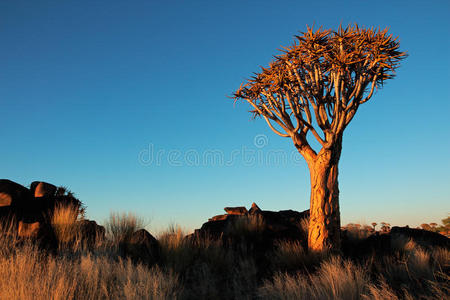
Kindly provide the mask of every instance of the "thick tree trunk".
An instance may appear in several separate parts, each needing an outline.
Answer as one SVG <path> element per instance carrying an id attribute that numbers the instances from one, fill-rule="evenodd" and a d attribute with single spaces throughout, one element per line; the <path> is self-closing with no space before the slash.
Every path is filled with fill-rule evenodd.
<path id="1" fill-rule="evenodd" d="M 340 223 L 339 200 L 338 175 L 338 167 L 342 146 L 342 138 L 340 138 L 331 149 L 322 149 L 314 160 L 309 161 L 308 164 L 310 170 L 311 182 L 310 213 L 310 217 L 308 239 L 308 246 L 310 251 L 319 252 L 330 250 L 335 251 L 340 249 Z"/>

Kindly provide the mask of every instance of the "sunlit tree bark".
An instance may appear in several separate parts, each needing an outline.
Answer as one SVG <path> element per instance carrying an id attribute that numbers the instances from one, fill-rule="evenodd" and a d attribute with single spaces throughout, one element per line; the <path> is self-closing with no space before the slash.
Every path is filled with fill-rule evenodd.
<path id="1" fill-rule="evenodd" d="M 311 181 L 310 212 L 310 223 L 308 239 L 309 248 L 314 251 L 335 250 L 340 249 L 340 222 L 338 176 L 338 166 L 342 148 L 343 132 L 356 113 L 360 105 L 368 101 L 374 93 L 386 80 L 394 77 L 394 73 L 401 60 L 406 57 L 406 53 L 399 51 L 399 41 L 388 34 L 388 30 L 366 29 L 355 25 L 344 28 L 340 27 L 337 31 L 319 29 L 315 31 L 311 28 L 297 36 L 295 45 L 284 48 L 281 54 L 276 56 L 269 66 L 244 83 L 233 95 L 235 100 L 245 100 L 252 106 L 253 117 L 262 117 L 277 135 L 291 138 L 296 148 L 306 161 L 309 168 Z M 320 149 L 314 150 L 307 138 L 310 133 L 320 145 Z"/>

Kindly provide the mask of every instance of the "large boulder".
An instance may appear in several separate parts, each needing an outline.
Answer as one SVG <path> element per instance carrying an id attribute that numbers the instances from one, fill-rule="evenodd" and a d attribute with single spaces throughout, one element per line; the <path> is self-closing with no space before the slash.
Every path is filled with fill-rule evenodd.
<path id="1" fill-rule="evenodd" d="M 341 248 L 342 252 L 346 257 L 357 258 L 363 258 L 365 259 L 370 256 L 381 256 L 388 255 L 392 254 L 391 242 L 391 238 L 389 233 L 383 233 L 381 234 L 378 232 L 367 237 L 368 238 L 358 239 L 351 238 L 345 230 L 341 230 Z"/>
<path id="2" fill-rule="evenodd" d="M 432 246 L 443 247 L 450 249 L 450 239 L 445 236 L 438 233 L 426 230 L 421 229 L 417 229 L 406 227 L 401 227 L 393 226 L 390 232 L 391 238 L 395 239 L 401 236 L 405 237 L 424 247 Z"/>
<path id="3" fill-rule="evenodd" d="M 32 195 L 29 189 L 17 183 L 10 180 L 4 179 L 0 179 L 0 207 L 23 207 L 30 203 L 32 199 Z"/>
<path id="4" fill-rule="evenodd" d="M 78 210 L 77 211 L 79 215 L 83 215 L 84 208 L 81 202 L 69 191 L 63 188 L 57 188 L 52 184 L 41 181 L 36 181 L 32 182 L 29 189 L 19 184 L 7 179 L 0 179 L 0 214 L 1 230 L 0 234 L 7 236 L 17 236 L 24 242 L 27 240 L 35 240 L 40 247 L 53 251 L 57 249 L 58 243 L 54 228 L 51 224 L 55 209 L 60 207 Z M 92 221 L 80 222 L 81 241 L 89 245 L 94 245 L 99 238 L 103 238 L 105 233 L 105 229 Z M 74 242 L 72 241 L 62 241 L 65 242 Z M 78 237 L 74 235 L 74 239 Z"/>
<path id="5" fill-rule="evenodd" d="M 123 255 L 130 258 L 136 262 L 140 262 L 145 264 L 152 265 L 157 262 L 160 256 L 160 250 L 158 241 L 147 231 L 144 229 L 140 229 L 132 234 L 130 238 L 126 242 L 121 243 L 120 247 Z"/>
<path id="6" fill-rule="evenodd" d="M 27 223 L 21 220 L 18 224 L 18 236 L 22 238 L 32 238 L 36 239 L 40 237 L 40 233 L 42 232 L 42 224 L 39 222 Z"/>
<path id="7" fill-rule="evenodd" d="M 83 244 L 89 248 L 93 248 L 96 244 L 97 243 L 103 241 L 105 238 L 105 228 L 102 226 L 97 224 L 95 221 L 85 219 L 78 222 L 79 228 L 80 239 Z"/>
<path id="8" fill-rule="evenodd" d="M 417 229 L 406 227 L 398 227 L 394 226 L 389 232 L 382 233 L 376 232 L 366 238 L 358 239 L 350 239 L 345 230 L 341 233 L 342 241 L 342 251 L 344 255 L 354 258 L 361 258 L 365 259 L 371 256 L 379 256 L 391 255 L 394 251 L 398 250 L 396 245 L 401 244 L 405 241 L 411 240 L 418 245 L 425 248 L 429 248 L 440 247 L 450 249 L 450 239 L 438 233 L 433 232 L 421 229 Z"/>
<path id="9" fill-rule="evenodd" d="M 56 250 L 58 245 L 56 237 L 54 232 L 50 225 L 45 223 L 38 222 L 28 223 L 21 220 L 18 223 L 18 236 L 22 241 L 26 240 L 30 240 L 34 241 L 39 248 L 52 252 Z"/>
<path id="10" fill-rule="evenodd" d="M 57 190 L 57 187 L 51 184 L 44 182 L 39 181 L 35 181 L 31 183 L 30 188 L 31 192 L 34 196 L 35 197 L 51 197 L 55 195 Z"/>

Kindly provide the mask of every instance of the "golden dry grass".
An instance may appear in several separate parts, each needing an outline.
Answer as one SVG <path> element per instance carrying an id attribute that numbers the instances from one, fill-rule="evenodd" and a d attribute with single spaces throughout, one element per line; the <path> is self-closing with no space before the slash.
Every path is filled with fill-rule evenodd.
<path id="1" fill-rule="evenodd" d="M 190 236 L 180 227 L 174 225 L 158 235 L 161 251 L 161 258 L 157 265 L 149 266 L 135 263 L 120 256 L 116 246 L 131 229 L 138 229 L 139 221 L 128 214 L 122 214 L 111 223 L 118 234 L 110 234 L 107 241 L 96 245 L 92 250 L 77 247 L 75 243 L 71 247 L 59 248 L 55 254 L 48 255 L 29 242 L 20 241 L 8 224 L 3 224 L 3 230 L 11 233 L 0 237 L 0 299 L 181 299 L 377 299 L 447 299 L 450 295 L 449 277 L 450 251 L 442 248 L 423 248 L 410 240 L 398 237 L 392 241 L 392 254 L 363 261 L 345 259 L 339 256 L 315 256 L 307 253 L 299 242 L 285 241 L 278 242 L 272 253 L 267 254 L 263 262 L 256 260 L 254 250 L 244 245 L 229 247 L 222 241 L 206 237 Z M 75 217 L 68 211 L 62 210 L 55 215 L 54 224 L 69 224 Z M 258 232 L 259 225 L 244 224 L 235 231 L 245 234 Z M 70 237 L 74 233 L 62 231 L 61 237 Z"/>
<path id="2" fill-rule="evenodd" d="M 77 259 L 45 257 L 32 247 L 28 247 L 10 257 L 0 257 L 0 299 L 19 299 L 23 300 L 32 299 L 120 299 L 174 299 L 180 294 L 181 288 L 176 275 L 164 272 L 157 268 L 149 269 L 141 265 L 135 265 L 130 262 L 119 259 L 115 260 L 105 257 L 95 257 L 89 254 L 84 255 Z"/>
<path id="3" fill-rule="evenodd" d="M 136 264 L 129 260 L 120 258 L 113 250 L 98 246 L 93 252 L 81 251 L 75 245 L 72 250 L 66 248 L 54 255 L 48 254 L 29 240 L 23 241 L 12 234 L 0 236 L 0 299 L 34 300 L 63 299 L 176 299 L 181 295 L 182 289 L 178 276 L 169 270 L 165 271 L 156 266 L 150 268 L 140 264 Z M 14 228 L 6 226 L 3 228 Z"/>
<path id="4" fill-rule="evenodd" d="M 126 213 L 111 212 L 109 218 L 106 222 L 105 226 L 106 228 L 106 232 L 110 239 L 116 243 L 126 242 L 134 232 L 145 227 L 145 223 L 143 219 L 130 212 Z"/>
<path id="5" fill-rule="evenodd" d="M 72 204 L 66 204 L 64 205 L 58 204 L 55 208 L 51 216 L 51 224 L 55 233 L 57 240 L 62 244 L 71 242 L 76 240 L 79 230 L 77 224 L 81 216 L 79 214 L 79 210 L 77 206 Z"/>
<path id="6" fill-rule="evenodd" d="M 259 296 L 263 299 L 338 299 L 344 300 L 359 299 L 363 292 L 368 279 L 366 274 L 362 268 L 353 264 L 348 261 L 344 261 L 337 257 L 334 257 L 322 263 L 317 273 L 309 276 L 302 273 L 297 273 L 293 275 L 286 273 L 279 273 L 275 274 L 272 280 L 267 280 L 259 290 Z"/>

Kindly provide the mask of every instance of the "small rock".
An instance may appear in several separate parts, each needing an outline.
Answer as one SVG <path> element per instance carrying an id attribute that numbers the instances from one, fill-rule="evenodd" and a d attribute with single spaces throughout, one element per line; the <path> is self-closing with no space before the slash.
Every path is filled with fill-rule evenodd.
<path id="1" fill-rule="evenodd" d="M 30 223 L 26 223 L 22 221 L 19 221 L 18 229 L 18 233 L 19 237 L 24 238 L 38 238 L 41 230 L 41 224 L 38 222 Z"/>
<path id="2" fill-rule="evenodd" d="M 261 212 L 261 210 L 256 203 L 253 202 L 249 211 L 250 214 L 253 214 Z"/>
<path id="3" fill-rule="evenodd" d="M 99 225 L 94 221 L 85 219 L 78 222 L 81 242 L 85 244 L 87 247 L 92 248 L 94 247 L 97 241 L 100 241 L 105 239 L 105 229 L 103 226 Z"/>
<path id="4" fill-rule="evenodd" d="M 225 207 L 224 209 L 228 214 L 233 215 L 244 215 L 248 213 L 248 210 L 243 206 L 239 207 Z"/>
<path id="5" fill-rule="evenodd" d="M 228 216 L 227 214 L 222 214 L 224 215 L 219 215 L 209 218 L 208 221 L 217 221 L 226 220 Z"/>
<path id="6" fill-rule="evenodd" d="M 158 241 L 147 231 L 144 229 L 140 229 L 132 234 L 129 240 L 121 245 L 122 250 L 124 255 L 131 258 L 134 261 L 141 262 L 150 265 L 156 263 L 160 256 L 159 245 Z"/>
<path id="7" fill-rule="evenodd" d="M 0 207 L 6 206 L 10 206 L 12 202 L 12 196 L 6 193 L 0 192 Z"/>

